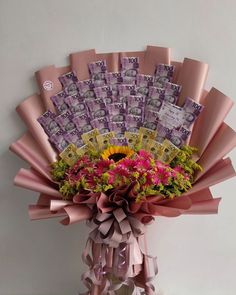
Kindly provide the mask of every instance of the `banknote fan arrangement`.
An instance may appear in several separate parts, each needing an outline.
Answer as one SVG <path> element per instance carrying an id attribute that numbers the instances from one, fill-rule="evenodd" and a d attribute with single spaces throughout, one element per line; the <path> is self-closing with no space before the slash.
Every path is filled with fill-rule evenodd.
<path id="1" fill-rule="evenodd" d="M 207 64 L 187 58 L 182 62 L 170 61 L 170 49 L 156 46 L 147 46 L 145 51 L 98 54 L 93 50 L 70 54 L 70 66 L 59 68 L 48 66 L 35 73 L 41 94 L 31 95 L 17 107 L 17 111 L 28 127 L 28 131 L 18 140 L 11 145 L 11 150 L 29 163 L 30 169 L 20 169 L 14 180 L 16 185 L 41 193 L 37 203 L 28 207 L 31 219 L 62 217 L 61 223 L 67 225 L 85 220 L 91 229 L 82 257 L 89 269 L 82 275 L 82 280 L 87 290 L 85 294 L 97 295 L 102 294 L 117 294 L 126 290 L 133 294 L 156 294 L 152 281 L 157 273 L 156 258 L 147 254 L 146 227 L 156 217 L 176 217 L 182 214 L 217 214 L 220 198 L 213 198 L 209 187 L 234 176 L 235 172 L 229 159 L 223 157 L 235 147 L 236 141 L 235 132 L 223 121 L 233 104 L 229 98 L 214 87 L 209 91 L 203 90 L 208 70 Z"/>

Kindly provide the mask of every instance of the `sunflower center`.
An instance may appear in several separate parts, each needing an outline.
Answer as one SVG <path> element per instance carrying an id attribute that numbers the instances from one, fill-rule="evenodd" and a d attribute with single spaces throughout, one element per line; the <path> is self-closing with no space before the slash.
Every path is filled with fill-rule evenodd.
<path id="1" fill-rule="evenodd" d="M 115 153 L 111 154 L 108 158 L 110 160 L 115 160 L 113 161 L 117 162 L 126 157 L 127 155 L 124 153 Z"/>

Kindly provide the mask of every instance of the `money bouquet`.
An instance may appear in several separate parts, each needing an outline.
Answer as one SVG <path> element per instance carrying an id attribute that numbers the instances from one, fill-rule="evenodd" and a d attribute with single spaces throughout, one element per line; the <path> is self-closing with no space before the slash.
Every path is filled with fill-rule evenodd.
<path id="1" fill-rule="evenodd" d="M 98 54 L 91 50 L 70 54 L 70 67 L 57 68 L 52 65 L 35 72 L 41 94 L 29 97 L 17 107 L 17 111 L 29 129 L 25 135 L 11 145 L 11 150 L 30 164 L 30 169 L 21 169 L 15 179 L 15 184 L 40 193 L 37 203 L 28 207 L 31 219 L 62 217 L 61 223 L 66 225 L 85 220 L 91 229 L 82 257 L 89 269 L 82 276 L 82 280 L 87 289 L 87 294 L 115 294 L 126 285 L 133 294 L 155 294 L 155 289 L 151 282 L 157 273 L 156 259 L 147 253 L 146 226 L 158 216 L 176 217 L 182 214 L 208 214 L 217 213 L 220 198 L 213 198 L 209 187 L 235 175 L 230 159 L 222 159 L 236 144 L 235 132 L 223 122 L 233 104 L 231 100 L 217 89 L 213 88 L 208 92 L 203 89 L 208 69 L 207 64 L 191 59 L 184 59 L 183 63 L 170 61 L 170 49 L 148 45 L 147 50 L 138 52 Z"/>

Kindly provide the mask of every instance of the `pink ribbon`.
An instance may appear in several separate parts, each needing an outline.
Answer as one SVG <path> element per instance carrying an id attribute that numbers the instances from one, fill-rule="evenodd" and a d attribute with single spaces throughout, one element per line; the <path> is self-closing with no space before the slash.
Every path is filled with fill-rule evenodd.
<path id="1" fill-rule="evenodd" d="M 118 290 L 123 286 L 128 286 L 132 292 L 132 294 L 142 294 L 140 288 L 145 289 L 146 293 L 145 294 L 151 295 L 155 294 L 155 289 L 151 282 L 157 273 L 157 268 L 156 259 L 147 254 L 142 245 L 142 241 L 146 237 L 142 234 L 136 241 L 138 249 L 141 255 L 141 261 L 136 266 L 131 263 L 135 258 L 134 257 L 136 253 L 133 249 L 132 244 L 121 243 L 117 248 L 111 248 L 108 244 L 100 243 L 95 243 L 90 237 L 88 240 L 82 256 L 84 263 L 90 268 L 82 276 L 82 280 L 84 284 L 89 290 L 83 295 L 105 295 L 109 294 L 112 295 L 117 294 L 114 292 Z M 112 259 L 113 265 L 109 268 L 109 252 L 112 252 Z M 150 266 L 149 261 L 153 263 L 152 270 L 153 268 L 153 275 L 149 275 Z M 111 277 L 119 278 L 118 282 L 114 283 Z M 133 271 L 138 268 L 138 272 Z"/>

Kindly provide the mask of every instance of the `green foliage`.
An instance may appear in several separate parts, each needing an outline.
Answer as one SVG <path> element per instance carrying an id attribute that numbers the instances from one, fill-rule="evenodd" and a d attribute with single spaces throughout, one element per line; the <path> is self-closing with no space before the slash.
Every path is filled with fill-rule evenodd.
<path id="1" fill-rule="evenodd" d="M 64 199 L 68 199 L 74 195 L 76 194 L 76 187 L 68 181 L 65 181 L 61 183 L 59 188 L 59 192 L 63 195 Z"/>
<path id="2" fill-rule="evenodd" d="M 75 183 L 75 187 L 76 191 L 79 191 L 88 189 L 88 185 L 84 177 L 81 177 L 80 180 Z"/>
<path id="3" fill-rule="evenodd" d="M 172 199 L 177 196 L 179 196 L 186 192 L 192 187 L 191 182 L 182 175 L 180 174 L 179 173 L 176 179 L 169 178 L 169 184 L 165 185 L 162 184 L 153 186 L 148 186 L 145 188 L 140 192 L 138 194 L 136 198 L 136 202 L 139 202 L 147 196 L 161 196 L 165 198 L 169 198 Z"/>
<path id="4" fill-rule="evenodd" d="M 194 174 L 198 171 L 202 171 L 202 167 L 197 163 L 193 160 L 193 155 L 197 152 L 197 148 L 185 145 L 186 146 L 181 147 L 180 151 L 176 157 L 174 158 L 170 164 L 171 167 L 173 168 L 177 166 L 179 166 L 189 175 L 191 182 L 192 182 L 194 178 Z"/>
<path id="5" fill-rule="evenodd" d="M 66 170 L 70 167 L 61 159 L 51 164 L 52 169 L 51 170 L 51 174 L 54 180 L 59 181 L 63 180 L 65 178 Z"/>
<path id="6" fill-rule="evenodd" d="M 100 155 L 100 154 L 99 150 L 96 150 L 91 148 L 88 152 L 87 154 L 88 154 L 91 159 L 99 159 Z"/>
<path id="7" fill-rule="evenodd" d="M 95 190 L 94 188 L 94 192 L 100 192 L 98 193 L 102 192 L 105 192 L 109 190 L 114 188 L 113 185 L 109 184 L 97 184 Z"/>
<path id="8" fill-rule="evenodd" d="M 133 149 L 136 153 L 137 152 L 142 149 L 142 142 L 141 142 L 137 144 Z"/>

